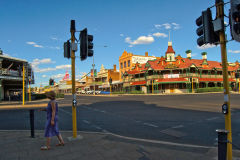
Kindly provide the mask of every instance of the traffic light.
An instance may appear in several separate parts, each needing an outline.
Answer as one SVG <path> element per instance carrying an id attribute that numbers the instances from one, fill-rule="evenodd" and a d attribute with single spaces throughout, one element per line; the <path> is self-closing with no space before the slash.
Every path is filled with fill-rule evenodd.
<path id="1" fill-rule="evenodd" d="M 54 79 L 51 79 L 50 77 L 49 81 L 49 85 L 52 86 L 54 85 Z"/>
<path id="2" fill-rule="evenodd" d="M 196 18 L 196 23 L 199 28 L 197 28 L 196 32 L 198 36 L 201 36 L 197 39 L 197 43 L 200 47 L 201 46 L 205 44 L 209 44 L 207 43 L 213 44 L 219 41 L 219 37 L 217 33 L 214 32 L 213 22 L 212 18 L 212 14 L 210 8 L 206 9 L 208 10 L 203 11 L 201 16 L 197 19 Z"/>
<path id="3" fill-rule="evenodd" d="M 93 42 L 93 37 L 92 35 L 88 35 L 87 30 L 87 28 L 85 28 L 85 29 L 81 31 L 80 36 L 80 57 L 82 61 L 86 59 L 89 55 L 89 57 L 93 56 L 93 45 L 92 40 Z"/>
<path id="4" fill-rule="evenodd" d="M 64 57 L 69 59 L 71 56 L 71 51 L 70 44 L 69 40 L 66 42 L 64 42 Z"/>
<path id="5" fill-rule="evenodd" d="M 238 72 L 235 73 L 235 78 L 240 78 L 240 73 Z"/>
<path id="6" fill-rule="evenodd" d="M 231 8 L 229 14 L 230 28 L 231 34 L 233 39 L 239 42 L 240 42 L 240 0 L 230 0 L 231 6 Z"/>

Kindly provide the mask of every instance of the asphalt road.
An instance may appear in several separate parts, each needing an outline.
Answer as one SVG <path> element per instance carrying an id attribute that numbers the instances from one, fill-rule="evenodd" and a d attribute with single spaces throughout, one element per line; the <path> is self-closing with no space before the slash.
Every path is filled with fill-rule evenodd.
<path id="1" fill-rule="evenodd" d="M 107 132 L 127 137 L 159 141 L 163 141 L 182 144 L 187 144 L 205 146 L 216 146 L 216 140 L 217 136 L 216 129 L 223 129 L 225 125 L 224 116 L 221 112 L 221 107 L 223 100 L 223 94 L 204 94 L 202 95 L 175 95 L 153 96 L 113 96 L 109 97 L 101 96 L 78 96 L 77 119 L 77 127 L 79 131 Z M 0 130 L 29 130 L 29 114 L 28 110 L 2 110 L 0 113 Z M 59 101 L 59 120 L 59 128 L 62 130 L 72 130 L 72 124 L 71 105 L 71 96 L 65 96 L 64 100 Z M 238 106 L 240 95 L 231 95 L 232 113 L 232 121 L 233 143 L 240 146 L 240 106 Z M 35 127 L 38 131 L 44 129 L 44 127 L 46 116 L 44 112 L 35 111 Z"/>

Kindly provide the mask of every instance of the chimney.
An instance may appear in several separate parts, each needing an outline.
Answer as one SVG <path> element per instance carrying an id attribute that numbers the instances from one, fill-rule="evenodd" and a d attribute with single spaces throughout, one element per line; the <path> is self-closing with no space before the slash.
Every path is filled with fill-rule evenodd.
<path id="1" fill-rule="evenodd" d="M 116 71 L 116 64 L 114 64 L 114 67 L 113 65 L 114 68 L 115 73 Z"/>
<path id="2" fill-rule="evenodd" d="M 191 50 L 187 50 L 186 53 L 188 59 L 191 59 L 191 53 L 192 51 Z"/>
<path id="3" fill-rule="evenodd" d="M 145 52 L 145 56 L 148 57 L 148 52 Z"/>
<path id="4" fill-rule="evenodd" d="M 202 52 L 201 55 L 202 53 L 202 58 L 203 60 L 207 60 L 207 52 Z"/>

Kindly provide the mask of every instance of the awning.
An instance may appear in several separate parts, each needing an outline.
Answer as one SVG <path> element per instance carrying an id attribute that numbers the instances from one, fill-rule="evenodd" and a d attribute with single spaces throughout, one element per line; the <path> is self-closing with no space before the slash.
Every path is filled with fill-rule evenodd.
<path id="1" fill-rule="evenodd" d="M 138 81 L 134 82 L 130 82 L 130 85 L 145 85 L 146 83 L 146 81 Z"/>
<path id="2" fill-rule="evenodd" d="M 188 79 L 186 78 L 163 78 L 159 79 L 157 79 L 156 78 L 155 83 L 183 83 L 188 82 Z"/>
<path id="3" fill-rule="evenodd" d="M 199 78 L 199 82 L 223 82 L 223 78 Z M 234 82 L 237 81 L 231 78 L 229 78 L 229 82 Z"/>

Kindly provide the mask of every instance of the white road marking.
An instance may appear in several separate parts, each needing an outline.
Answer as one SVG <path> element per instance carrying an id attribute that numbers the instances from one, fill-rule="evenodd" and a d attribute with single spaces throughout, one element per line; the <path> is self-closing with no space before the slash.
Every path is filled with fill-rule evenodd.
<path id="1" fill-rule="evenodd" d="M 156 128 L 158 128 L 158 126 L 150 123 L 143 123 L 144 125 L 149 126 Z"/>
<path id="2" fill-rule="evenodd" d="M 213 117 L 211 118 L 205 119 L 209 121 L 218 119 L 220 117 Z"/>
<path id="3" fill-rule="evenodd" d="M 64 109 L 59 108 L 59 110 L 60 110 L 65 113 L 71 116 L 72 116 L 72 113 L 64 110 Z"/>
<path id="4" fill-rule="evenodd" d="M 175 129 L 185 127 L 182 125 L 178 125 L 176 126 L 170 127 L 173 128 Z"/>
<path id="5" fill-rule="evenodd" d="M 88 124 L 90 124 L 90 122 L 86 120 L 84 120 L 82 121 Z"/>
<path id="6" fill-rule="evenodd" d="M 102 128 L 98 126 L 93 125 L 93 127 L 97 129 L 102 130 Z"/>
<path id="7" fill-rule="evenodd" d="M 107 133 L 109 134 L 110 132 L 104 129 L 103 128 L 102 132 Z"/>

